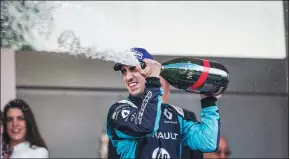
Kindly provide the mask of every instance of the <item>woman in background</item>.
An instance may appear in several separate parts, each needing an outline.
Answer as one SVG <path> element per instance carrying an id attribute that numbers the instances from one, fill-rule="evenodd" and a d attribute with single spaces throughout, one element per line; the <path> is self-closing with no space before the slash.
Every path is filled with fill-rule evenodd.
<path id="1" fill-rule="evenodd" d="M 31 109 L 25 101 L 18 99 L 10 101 L 5 107 L 4 110 L 4 132 L 3 137 L 6 149 L 6 152 L 8 152 L 10 158 L 49 158 L 47 147 L 39 132 L 34 116 Z"/>

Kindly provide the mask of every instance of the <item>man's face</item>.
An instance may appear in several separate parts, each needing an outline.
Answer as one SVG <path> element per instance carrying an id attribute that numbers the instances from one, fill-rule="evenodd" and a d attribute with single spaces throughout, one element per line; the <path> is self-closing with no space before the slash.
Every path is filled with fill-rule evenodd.
<path id="1" fill-rule="evenodd" d="M 124 83 L 126 87 L 130 94 L 134 96 L 138 96 L 142 94 L 143 94 L 145 87 L 145 77 L 142 76 L 141 73 L 136 70 L 134 66 L 129 66 L 123 65 L 121 71 Z"/>

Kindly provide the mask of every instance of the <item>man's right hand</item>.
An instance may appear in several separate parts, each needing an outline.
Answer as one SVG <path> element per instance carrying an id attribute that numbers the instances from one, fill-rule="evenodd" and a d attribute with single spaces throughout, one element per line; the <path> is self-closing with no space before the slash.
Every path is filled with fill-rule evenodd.
<path id="1" fill-rule="evenodd" d="M 144 61 L 146 64 L 146 65 L 145 69 L 142 69 L 139 64 L 137 67 L 137 69 L 145 78 L 148 77 L 155 77 L 159 78 L 161 70 L 162 65 L 158 62 L 154 60 L 148 59 L 144 59 Z"/>

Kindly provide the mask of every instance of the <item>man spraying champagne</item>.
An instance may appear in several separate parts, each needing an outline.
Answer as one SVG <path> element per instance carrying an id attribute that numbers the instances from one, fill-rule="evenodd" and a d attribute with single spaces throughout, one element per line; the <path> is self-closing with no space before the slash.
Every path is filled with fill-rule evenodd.
<path id="1" fill-rule="evenodd" d="M 113 145 L 116 149 L 121 158 L 181 158 L 182 150 L 183 145 L 187 146 L 193 150 L 199 150 L 203 152 L 213 152 L 217 150 L 219 138 L 220 117 L 216 103 L 217 98 L 213 96 L 207 96 L 201 95 L 201 119 L 201 123 L 191 121 L 184 118 L 184 113 L 181 108 L 168 104 L 162 103 L 162 96 L 164 92 L 161 88 L 160 79 L 161 64 L 154 60 L 152 56 L 143 48 L 132 48 L 131 51 L 139 61 L 143 61 L 147 64 L 145 69 L 141 69 L 140 65 L 136 66 L 130 66 L 116 63 L 113 70 L 121 71 L 124 83 L 129 93 L 128 98 L 115 103 L 110 107 L 107 118 L 107 133 Z"/>

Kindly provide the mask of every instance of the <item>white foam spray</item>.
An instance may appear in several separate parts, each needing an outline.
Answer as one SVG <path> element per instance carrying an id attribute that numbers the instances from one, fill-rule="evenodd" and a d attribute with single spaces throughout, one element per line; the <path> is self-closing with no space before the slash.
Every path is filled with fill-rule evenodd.
<path id="1" fill-rule="evenodd" d="M 40 51 L 59 53 L 65 53 L 76 56 L 80 55 L 89 58 L 124 63 L 122 64 L 135 65 L 139 63 L 132 53 L 128 50 L 125 50 L 132 46 L 127 46 L 117 47 L 112 45 L 110 46 L 105 45 L 105 40 L 107 44 L 111 41 L 117 41 L 115 40 L 121 37 L 114 37 L 114 32 L 108 23 L 107 25 L 105 16 L 99 12 L 88 7 L 83 6 L 80 2 L 52 2 L 46 1 L 46 3 L 39 3 L 40 14 L 36 14 L 32 12 L 17 12 L 17 8 L 22 8 L 18 4 L 13 4 L 8 7 L 9 15 L 13 15 L 22 24 L 31 28 L 29 33 L 24 35 L 24 38 L 31 43 L 33 47 Z M 80 32 L 89 32 L 86 30 L 81 30 L 74 28 L 83 19 L 79 19 L 78 14 L 85 14 L 88 21 L 84 21 L 81 29 L 93 29 L 89 31 L 93 35 L 89 35 L 90 39 L 86 37 L 80 37 Z M 73 14 L 75 18 L 73 19 L 66 18 L 61 21 L 57 21 L 53 20 L 62 13 L 69 14 Z M 54 46 L 51 44 L 46 44 L 46 41 L 50 41 L 55 39 L 55 44 L 59 46 Z M 94 36 L 98 36 L 102 37 L 102 41 L 94 41 Z M 29 22 L 23 18 L 27 13 L 30 17 Z M 21 32 L 15 25 L 14 30 Z M 28 2 L 27 5 L 33 5 L 33 2 Z M 97 25 L 94 30 L 92 25 Z M 98 21 L 93 24 L 92 21 Z M 53 47 L 58 49 L 49 49 Z M 29 36 L 33 34 L 33 38 Z M 91 42 L 87 41 L 91 40 Z"/>
<path id="2" fill-rule="evenodd" d="M 99 48 L 95 46 L 89 46 L 85 47 L 80 45 L 80 38 L 77 37 L 72 30 L 66 30 L 58 37 L 57 41 L 59 45 L 60 49 L 65 49 L 70 50 L 66 53 L 73 55 L 85 55 L 87 58 L 98 59 L 117 62 L 129 65 L 133 65 L 133 66 L 138 64 L 138 61 L 130 50 L 130 49 L 119 52 L 112 48 L 102 49 Z"/>

